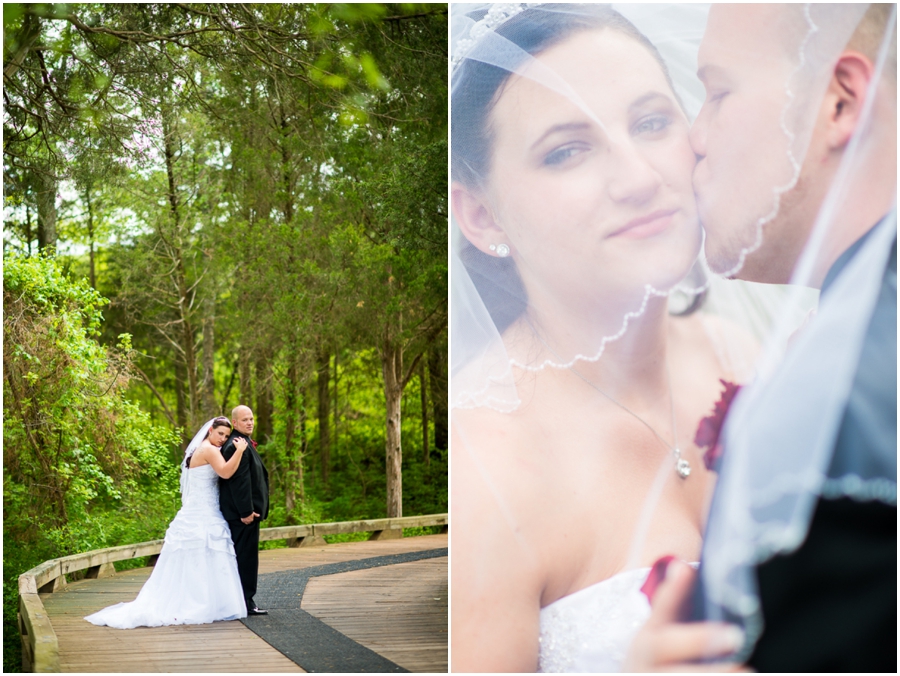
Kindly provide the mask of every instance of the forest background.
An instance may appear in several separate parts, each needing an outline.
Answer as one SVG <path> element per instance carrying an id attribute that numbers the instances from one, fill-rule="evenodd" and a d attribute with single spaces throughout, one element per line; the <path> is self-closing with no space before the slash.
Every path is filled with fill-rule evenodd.
<path id="1" fill-rule="evenodd" d="M 16 576 L 46 559 L 92 549 L 160 538 L 180 505 L 179 466 L 186 443 L 203 422 L 243 402 L 254 408 L 260 453 L 269 470 L 273 507 L 265 526 L 446 512 L 447 508 L 447 7 L 442 4 L 5 4 L 4 9 L 4 252 L 3 440 L 4 540 L 4 671 L 20 671 Z"/>

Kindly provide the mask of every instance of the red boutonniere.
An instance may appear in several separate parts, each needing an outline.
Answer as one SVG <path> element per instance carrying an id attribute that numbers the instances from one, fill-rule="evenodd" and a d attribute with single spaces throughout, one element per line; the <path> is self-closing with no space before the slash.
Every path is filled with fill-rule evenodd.
<path id="1" fill-rule="evenodd" d="M 258 444 L 258 442 L 252 439 L 250 440 L 253 446 L 254 450 L 257 448 Z"/>
<path id="2" fill-rule="evenodd" d="M 718 471 L 723 450 L 719 438 L 724 421 L 733 399 L 741 388 L 739 385 L 720 379 L 725 388 L 719 399 L 715 404 L 712 415 L 702 418 L 699 423 L 694 442 L 700 448 L 706 448 L 703 458 L 706 469 L 713 471 Z"/>
<path id="3" fill-rule="evenodd" d="M 660 557 L 653 565 L 645 581 L 640 590 L 647 598 L 651 604 L 657 588 L 665 578 L 666 572 L 668 565 L 675 557 L 671 555 Z"/>

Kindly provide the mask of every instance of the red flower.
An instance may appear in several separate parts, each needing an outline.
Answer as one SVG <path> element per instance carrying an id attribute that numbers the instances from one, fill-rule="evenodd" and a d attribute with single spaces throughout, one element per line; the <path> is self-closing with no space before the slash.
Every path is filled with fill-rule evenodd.
<path id="1" fill-rule="evenodd" d="M 252 439 L 250 440 L 253 446 L 254 450 L 257 448 L 258 444 L 258 442 Z"/>
<path id="2" fill-rule="evenodd" d="M 694 442 L 699 448 L 708 448 L 703 457 L 704 463 L 708 470 L 717 471 L 722 453 L 722 447 L 719 441 L 721 430 L 727 413 L 734 398 L 742 386 L 720 379 L 725 388 L 721 395 L 719 400 L 715 403 L 712 415 L 701 419 L 696 433 Z"/>
<path id="3" fill-rule="evenodd" d="M 660 557 L 653 565 L 646 580 L 640 589 L 641 592 L 645 594 L 651 604 L 655 593 L 658 586 L 664 581 L 668 564 L 676 558 L 671 555 Z"/>

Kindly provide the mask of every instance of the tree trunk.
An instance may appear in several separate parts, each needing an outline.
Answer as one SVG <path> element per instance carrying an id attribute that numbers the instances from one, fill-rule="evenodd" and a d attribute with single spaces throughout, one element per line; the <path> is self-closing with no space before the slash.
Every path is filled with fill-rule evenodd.
<path id="1" fill-rule="evenodd" d="M 272 391 L 271 362 L 262 351 L 258 357 L 255 365 L 256 381 L 256 409 L 255 413 L 256 425 L 255 438 L 262 444 L 268 443 L 273 436 L 272 405 Z"/>
<path id="2" fill-rule="evenodd" d="M 284 419 L 285 423 L 285 455 L 287 459 L 287 464 L 285 482 L 285 506 L 289 524 L 293 522 L 292 515 L 295 504 L 294 474 L 297 454 L 293 448 L 294 444 L 297 402 L 296 393 L 296 385 L 297 373 L 295 359 L 291 355 L 288 367 L 285 397 Z"/>
<path id="3" fill-rule="evenodd" d="M 284 111 L 283 102 L 279 95 L 279 103 L 281 136 L 279 145 L 281 151 L 283 187 L 285 198 L 283 208 L 285 223 L 289 225 L 292 221 L 294 208 L 292 183 L 291 178 L 291 159 L 287 143 L 290 132 L 287 120 Z"/>
<path id="4" fill-rule="evenodd" d="M 177 425 L 182 429 L 182 444 L 185 448 L 191 438 L 188 428 L 188 416 L 185 393 L 185 382 L 186 378 L 184 365 L 180 358 L 176 357 L 175 362 L 176 415 Z"/>
<path id="5" fill-rule="evenodd" d="M 185 318 L 182 322 L 182 346 L 185 356 L 185 372 L 187 377 L 188 413 L 188 419 L 190 427 L 197 427 L 200 407 L 196 367 L 196 359 L 193 328 L 190 322 Z"/>
<path id="6" fill-rule="evenodd" d="M 96 289 L 95 245 L 93 215 L 93 210 L 90 195 L 90 186 L 85 188 L 85 200 L 87 208 L 88 222 L 89 258 L 89 282 L 91 287 Z"/>
<path id="7" fill-rule="evenodd" d="M 38 214 L 38 246 L 40 251 L 53 255 L 56 251 L 57 237 L 57 214 L 56 199 L 58 184 L 54 178 L 40 173 L 37 177 L 38 188 L 36 192 L 36 198 Z"/>
<path id="8" fill-rule="evenodd" d="M 334 400 L 333 401 L 333 425 L 332 446 L 335 450 L 335 454 L 339 454 L 339 390 L 339 383 L 338 360 L 339 350 L 335 350 L 334 360 L 333 381 Z"/>
<path id="9" fill-rule="evenodd" d="M 330 366 L 330 352 L 324 347 L 319 349 L 317 356 L 317 384 L 319 439 L 319 449 L 322 481 L 327 484 L 329 479 L 330 457 L 331 446 L 329 416 L 330 401 L 329 392 Z"/>
<path id="10" fill-rule="evenodd" d="M 14 55 L 10 59 L 5 53 L 4 58 L 4 81 L 14 75 L 21 66 L 25 59 L 31 51 L 32 45 L 39 38 L 41 31 L 41 19 L 31 12 L 25 12 L 20 32 L 18 38 L 18 46 Z"/>
<path id="11" fill-rule="evenodd" d="M 429 379 L 433 418 L 435 430 L 435 448 L 442 450 L 448 450 L 448 396 L 446 362 L 446 351 L 437 345 L 433 345 L 428 352 L 428 361 Z"/>
<path id="12" fill-rule="evenodd" d="M 181 324 L 181 346 L 184 356 L 184 363 L 188 388 L 188 419 L 191 427 L 197 427 L 200 407 L 193 325 L 191 321 L 191 302 L 189 286 L 187 282 L 182 249 L 182 239 L 180 235 L 181 221 L 174 174 L 173 130 L 165 107 L 162 116 L 164 143 L 164 154 L 168 183 L 168 198 L 173 222 L 172 237 L 167 237 L 160 232 L 174 262 L 172 274 L 178 294 L 177 307 Z"/>
<path id="13" fill-rule="evenodd" d="M 204 314 L 202 322 L 202 335 L 203 341 L 202 366 L 203 370 L 201 386 L 201 398 L 204 419 L 220 414 L 215 399 L 215 379 L 214 375 L 215 355 L 215 297 L 210 293 L 204 301 Z"/>
<path id="14" fill-rule="evenodd" d="M 229 401 L 234 384 L 235 379 L 239 369 L 239 360 L 236 360 L 233 365 L 232 369 L 232 373 L 230 377 L 224 393 L 221 405 L 218 409 L 222 412 L 219 414 L 228 416 L 230 413 L 228 406 Z"/>
<path id="15" fill-rule="evenodd" d="M 239 352 L 239 390 L 240 398 L 236 405 L 245 405 L 249 406 L 252 399 L 252 389 L 251 368 L 249 350 L 242 347 Z M 229 411 L 225 414 L 230 416 L 231 412 Z"/>
<path id="16" fill-rule="evenodd" d="M 421 417 L 422 421 L 423 458 L 426 466 L 430 465 L 429 433 L 428 414 L 428 402 L 426 382 L 426 372 L 424 360 L 419 363 L 418 373 L 420 384 Z"/>
<path id="17" fill-rule="evenodd" d="M 304 496 L 302 470 L 302 452 L 298 447 L 296 430 L 298 417 L 301 421 L 301 429 L 305 427 L 304 413 L 302 409 L 303 403 L 297 398 L 298 380 L 298 367 L 296 357 L 292 355 L 288 366 L 287 383 L 285 398 L 285 452 L 287 459 L 287 468 L 285 486 L 285 502 L 289 523 L 296 522 L 292 517 L 298 495 L 302 503 Z M 303 441 L 301 437 L 300 446 Z"/>
<path id="18" fill-rule="evenodd" d="M 401 428 L 402 378 L 402 348 L 393 334 L 392 318 L 388 318 L 385 325 L 381 354 L 384 389 L 386 404 L 386 473 L 387 495 L 387 518 L 402 517 L 402 461 Z"/>
<path id="19" fill-rule="evenodd" d="M 308 399 L 307 389 L 304 387 L 301 392 L 300 413 L 299 411 L 300 421 L 299 429 L 300 435 L 300 445 L 296 463 L 297 479 L 298 497 L 302 503 L 305 499 L 305 479 L 303 461 L 307 454 L 308 450 L 307 424 L 308 416 L 306 406 Z"/>
<path id="20" fill-rule="evenodd" d="M 32 243 L 33 239 L 31 217 L 31 211 L 26 205 L 26 231 L 27 247 L 28 255 L 31 256 L 32 252 Z"/>
<path id="21" fill-rule="evenodd" d="M 308 414 L 306 406 L 309 399 L 309 391 L 308 386 L 305 382 L 300 393 L 299 427 L 300 439 L 300 446 L 297 464 L 299 495 L 301 502 L 305 499 L 305 480 L 303 462 L 308 453 L 308 437 L 307 430 Z"/>

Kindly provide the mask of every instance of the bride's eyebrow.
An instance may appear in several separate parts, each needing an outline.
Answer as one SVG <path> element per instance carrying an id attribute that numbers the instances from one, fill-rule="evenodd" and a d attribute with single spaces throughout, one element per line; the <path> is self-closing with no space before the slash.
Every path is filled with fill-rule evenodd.
<path id="1" fill-rule="evenodd" d="M 672 99 L 671 97 L 659 92 L 651 91 L 639 97 L 632 102 L 629 107 L 629 112 L 632 112 L 651 102 L 658 99 L 663 102 L 667 103 L 671 103 Z"/>
<path id="2" fill-rule="evenodd" d="M 578 131 L 586 129 L 590 127 L 590 123 L 584 122 L 572 122 L 568 123 L 563 123 L 552 126 L 548 129 L 530 146 L 530 150 L 534 150 L 538 146 L 548 137 L 556 133 L 568 131 Z"/>

